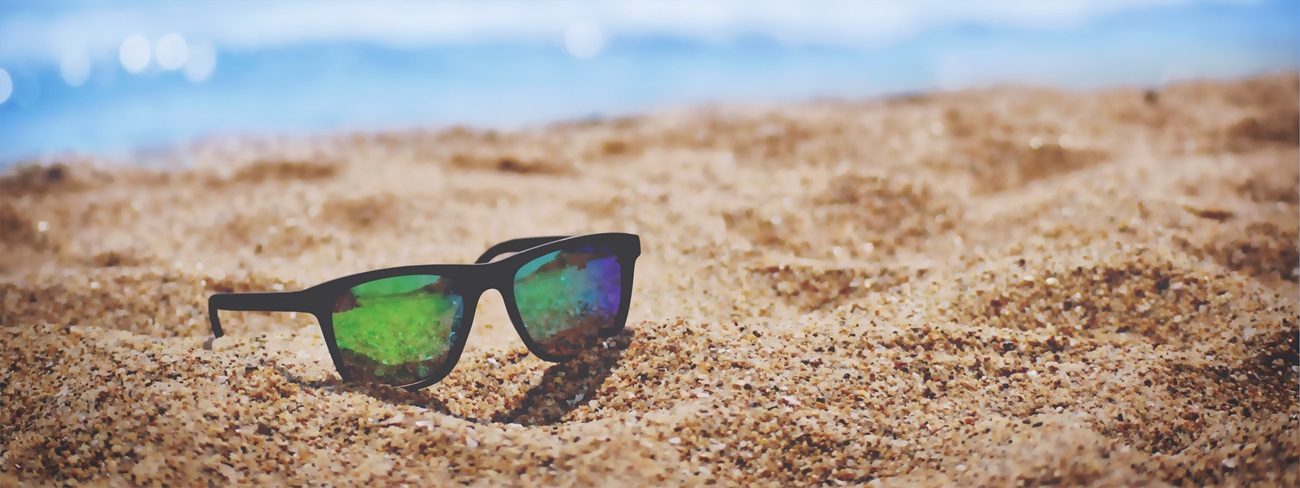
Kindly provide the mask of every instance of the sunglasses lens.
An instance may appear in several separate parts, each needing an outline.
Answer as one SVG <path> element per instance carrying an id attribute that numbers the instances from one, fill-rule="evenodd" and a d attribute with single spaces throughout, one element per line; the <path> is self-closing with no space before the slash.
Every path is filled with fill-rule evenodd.
<path id="1" fill-rule="evenodd" d="M 332 319 L 336 342 L 341 352 L 342 368 L 351 379 L 401 386 L 412 384 L 433 376 L 446 362 L 454 340 L 453 332 L 460 323 L 463 312 L 463 301 L 461 296 L 450 291 L 449 279 L 430 275 L 411 275 L 376 280 L 355 286 L 336 299 Z"/>
<path id="2" fill-rule="evenodd" d="M 594 342 L 600 330 L 614 327 L 620 311 L 622 296 L 622 267 L 613 250 L 605 246 L 582 246 L 546 254 L 528 263 L 517 272 L 514 283 L 515 302 L 524 326 L 532 340 L 549 355 L 560 357 L 571 357 Z"/>

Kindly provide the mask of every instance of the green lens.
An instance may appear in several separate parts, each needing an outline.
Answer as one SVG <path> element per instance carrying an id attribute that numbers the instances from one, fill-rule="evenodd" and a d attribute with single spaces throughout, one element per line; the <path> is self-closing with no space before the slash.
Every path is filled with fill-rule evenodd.
<path id="1" fill-rule="evenodd" d="M 530 338 L 547 354 L 559 357 L 571 357 L 590 345 L 598 336 L 600 330 L 614 327 L 619 314 L 623 294 L 622 285 L 622 267 L 613 250 L 605 246 L 582 246 L 546 254 L 524 265 L 516 274 L 514 286 L 515 301 L 521 318 Z"/>
<path id="2" fill-rule="evenodd" d="M 454 332 L 462 319 L 463 301 L 461 296 L 450 291 L 449 279 L 428 275 L 411 275 L 382 279 L 357 285 L 337 298 L 332 315 L 335 338 L 342 357 L 342 368 L 351 379 L 399 386 L 411 384 L 433 376 L 446 361 L 454 340 Z"/>

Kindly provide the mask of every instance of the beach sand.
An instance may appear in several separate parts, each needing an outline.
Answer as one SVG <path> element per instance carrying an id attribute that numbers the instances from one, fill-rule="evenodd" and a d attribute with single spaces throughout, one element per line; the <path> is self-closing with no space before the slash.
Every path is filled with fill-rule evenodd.
<path id="1" fill-rule="evenodd" d="M 510 133 L 455 129 L 293 138 L 243 137 L 196 141 L 177 158 L 178 169 L 154 169 L 67 158 L 9 170 L 0 189 L 0 483 L 74 480 L 96 484 L 194 486 L 239 484 L 590 485 L 1039 485 L 1249 484 L 1287 486 L 1300 484 L 1297 323 L 1300 78 L 1288 73 L 1230 82 L 1188 82 L 1150 90 L 1119 88 L 1083 93 L 1014 86 L 881 99 L 672 109 L 624 119 L 577 121 Z M 606 232 L 637 232 L 643 244 L 627 331 L 576 361 L 552 365 L 527 354 L 494 292 L 483 299 L 467 352 L 448 379 L 418 392 L 340 382 L 311 316 L 222 312 L 228 337 L 211 341 L 205 300 L 213 292 L 296 289 L 355 272 L 396 265 L 470 262 L 493 243 L 523 236 Z"/>

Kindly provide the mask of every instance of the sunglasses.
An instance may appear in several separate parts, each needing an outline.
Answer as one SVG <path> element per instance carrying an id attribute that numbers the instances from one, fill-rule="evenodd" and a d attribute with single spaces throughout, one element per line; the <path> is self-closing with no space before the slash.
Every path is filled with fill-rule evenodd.
<path id="1" fill-rule="evenodd" d="M 618 232 L 569 237 L 541 237 L 512 240 L 492 246 L 473 264 L 416 265 L 374 270 L 340 278 L 299 291 L 255 293 L 217 293 L 209 298 L 209 314 L 213 332 L 219 339 L 223 334 L 217 311 L 306 312 L 316 317 L 337 370 L 344 381 L 365 381 L 416 390 L 436 383 L 451 372 L 463 351 L 480 295 L 493 288 L 504 298 L 509 318 L 530 352 L 544 360 L 554 362 L 569 360 L 604 338 L 623 330 L 629 308 L 635 260 L 640 254 L 639 236 Z M 515 254 L 498 261 L 491 260 L 510 252 Z"/>

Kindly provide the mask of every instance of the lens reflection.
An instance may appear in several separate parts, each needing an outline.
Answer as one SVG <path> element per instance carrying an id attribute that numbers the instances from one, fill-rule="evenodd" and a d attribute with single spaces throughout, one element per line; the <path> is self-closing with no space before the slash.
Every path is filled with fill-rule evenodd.
<path id="1" fill-rule="evenodd" d="M 337 299 L 332 314 L 335 337 L 342 356 L 342 368 L 351 379 L 397 385 L 411 384 L 432 376 L 446 360 L 454 340 L 453 332 L 463 316 L 463 298 L 450 291 L 449 279 L 430 275 L 412 275 L 388 278 L 369 282 L 353 287 Z"/>
<path id="2" fill-rule="evenodd" d="M 558 251 L 540 257 L 523 266 L 516 274 L 514 290 L 516 304 L 523 323 L 531 339 L 550 355 L 564 357 L 573 356 L 593 342 L 601 329 L 613 327 L 620 311 L 622 292 L 622 269 L 614 251 L 606 246 L 584 246 Z"/>

